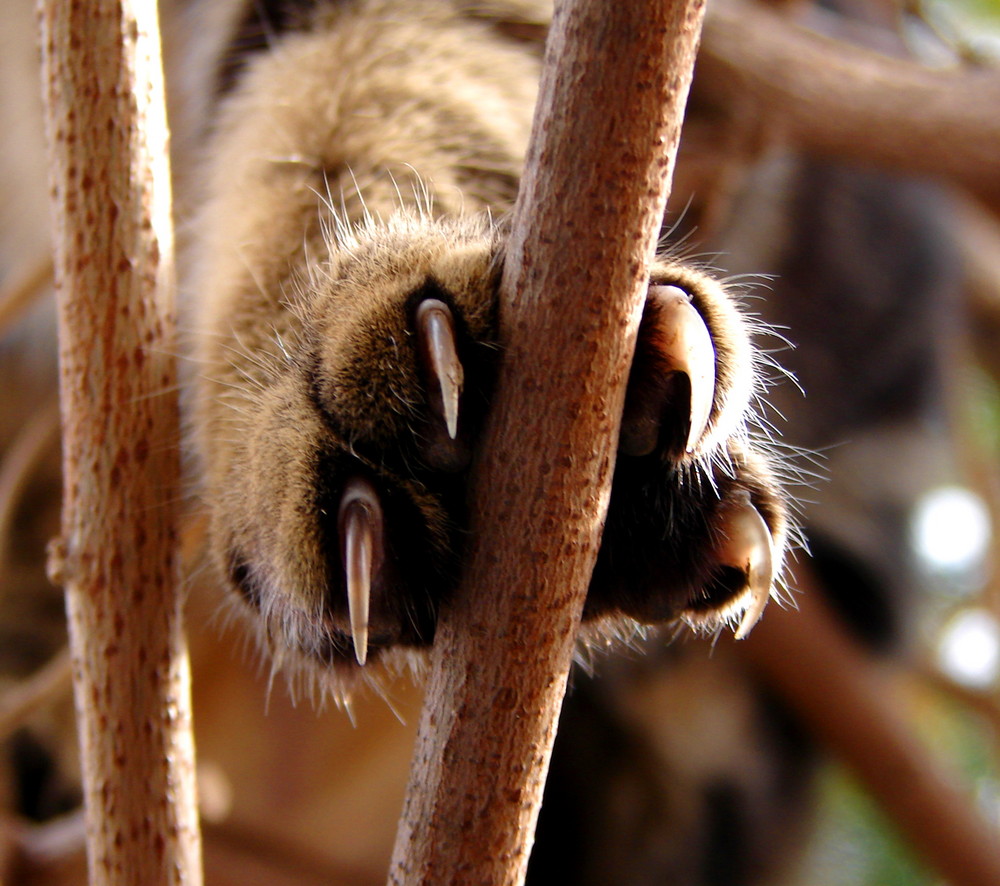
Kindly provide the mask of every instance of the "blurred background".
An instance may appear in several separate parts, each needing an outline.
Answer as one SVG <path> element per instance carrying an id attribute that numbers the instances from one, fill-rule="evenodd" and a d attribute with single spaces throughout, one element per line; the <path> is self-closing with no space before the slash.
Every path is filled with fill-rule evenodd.
<path id="1" fill-rule="evenodd" d="M 948 881 L 863 780 L 763 658 L 768 625 L 795 633 L 794 613 L 806 594 L 822 602 L 826 618 L 933 765 L 953 773 L 959 801 L 987 821 L 998 853 L 1000 820 L 1000 602 L 994 539 L 1000 496 L 1000 188 L 971 188 L 801 148 L 780 126 L 780 113 L 753 102 L 708 61 L 696 76 L 666 227 L 683 252 L 733 278 L 749 310 L 771 326 L 758 342 L 776 366 L 763 418 L 775 428 L 805 532 L 777 616 L 773 605 L 746 647 L 721 638 L 656 631 L 634 648 L 593 656 L 577 671 L 564 714 L 529 877 L 530 883 L 917 886 Z M 59 478 L 49 223 L 32 3 L 6 0 L 0 52 L 0 884 L 85 883 L 84 839 L 61 593 L 45 578 L 45 545 L 58 531 Z M 231 624 L 203 565 L 200 525 L 193 507 L 185 544 L 207 883 L 216 884 L 384 883 L 420 702 L 420 691 L 404 680 L 361 695 L 348 714 L 297 693 L 260 661 L 239 624 Z M 935 68 L 996 68 L 1000 63 L 1000 0 L 846 0 L 821 7 L 804 1 L 768 4 L 769 10 L 824 35 Z M 849 701 L 824 697 L 832 720 L 850 718 Z M 790 658 L 782 669 L 807 672 L 816 662 Z M 169 34 L 183 45 L 183 16 Z M 526 16 L 537 4 L 510 3 Z"/>

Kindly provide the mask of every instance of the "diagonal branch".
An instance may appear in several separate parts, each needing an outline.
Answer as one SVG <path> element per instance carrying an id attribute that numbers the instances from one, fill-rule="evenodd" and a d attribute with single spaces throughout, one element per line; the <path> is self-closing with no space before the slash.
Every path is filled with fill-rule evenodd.
<path id="1" fill-rule="evenodd" d="M 951 886 L 989 886 L 1000 882 L 1000 856 L 995 826 L 977 811 L 972 800 L 956 786 L 956 780 L 915 737 L 899 702 L 899 689 L 889 678 L 890 672 L 869 656 L 842 628 L 824 604 L 816 580 L 807 564 L 795 567 L 794 584 L 802 590 L 795 612 L 775 607 L 739 651 L 808 726 L 853 772 L 930 869 Z"/>
<path id="2" fill-rule="evenodd" d="M 558 5 L 547 45 L 543 80 L 501 288 L 501 333 L 508 348 L 473 484 L 473 538 L 465 581 L 453 605 L 441 613 L 430 680 L 390 877 L 391 883 L 453 883 L 516 884 L 523 881 L 559 709 L 609 496 L 624 391 L 651 259 L 667 195 L 703 12 L 702 0 L 614 2 L 575 0 Z"/>
<path id="3" fill-rule="evenodd" d="M 996 198 L 1000 187 L 1000 74 L 996 68 L 932 69 L 912 61 L 890 57 L 809 31 L 780 14 L 744 0 L 718 0 L 707 17 L 703 50 L 699 59 L 699 81 L 728 102 L 755 101 L 767 125 L 807 148 L 899 170 L 947 177 Z"/>

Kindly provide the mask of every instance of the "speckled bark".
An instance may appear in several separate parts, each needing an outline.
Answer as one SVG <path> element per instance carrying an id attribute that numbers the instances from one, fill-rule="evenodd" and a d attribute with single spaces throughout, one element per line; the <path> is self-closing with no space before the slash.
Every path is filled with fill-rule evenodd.
<path id="1" fill-rule="evenodd" d="M 162 78 L 154 3 L 107 0 L 45 0 L 40 4 L 55 227 L 64 446 L 65 499 L 62 538 L 53 548 L 52 570 L 67 588 L 75 693 L 81 733 L 91 884 L 197 884 L 201 883 L 188 678 L 177 577 L 176 512 L 179 499 L 178 419 L 175 386 L 170 203 Z"/>
<path id="2" fill-rule="evenodd" d="M 626 379 L 646 285 L 646 265 L 652 255 L 667 194 L 703 11 L 702 0 L 624 3 L 578 0 L 558 4 L 547 48 L 542 86 L 504 274 L 501 321 L 506 357 L 474 481 L 474 536 L 465 582 L 453 606 L 442 614 L 432 658 L 432 672 L 390 876 L 393 884 L 518 884 L 523 880 L 576 632 L 607 506 Z"/>

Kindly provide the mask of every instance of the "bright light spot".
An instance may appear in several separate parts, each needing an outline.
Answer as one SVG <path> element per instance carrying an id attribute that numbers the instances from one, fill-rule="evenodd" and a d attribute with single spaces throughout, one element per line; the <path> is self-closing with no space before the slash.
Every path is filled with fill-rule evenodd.
<path id="1" fill-rule="evenodd" d="M 1000 668 L 1000 626 L 992 614 L 983 609 L 967 609 L 955 616 L 945 628 L 939 641 L 938 657 L 941 668 L 955 680 L 966 685 L 983 688 L 993 684 Z"/>
<path id="2" fill-rule="evenodd" d="M 993 778 L 984 777 L 977 780 L 976 788 L 976 799 L 979 807 L 987 818 L 995 827 L 1000 826 L 1000 782 Z"/>
<path id="3" fill-rule="evenodd" d="M 991 539 L 991 528 L 989 514 L 983 501 L 971 491 L 959 486 L 943 486 L 932 491 L 921 500 L 916 509 L 913 520 L 912 533 L 914 547 L 928 569 L 932 571 L 963 572 L 981 568 Z"/>

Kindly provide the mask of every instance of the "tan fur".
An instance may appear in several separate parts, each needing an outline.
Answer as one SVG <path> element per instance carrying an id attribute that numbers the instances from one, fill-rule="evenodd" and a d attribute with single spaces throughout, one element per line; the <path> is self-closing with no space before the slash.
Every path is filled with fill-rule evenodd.
<path id="1" fill-rule="evenodd" d="M 226 572 L 226 539 L 238 538 L 277 579 L 296 578 L 251 620 L 266 646 L 288 665 L 314 661 L 323 644 L 322 585 L 328 568 L 309 503 L 310 448 L 323 439 L 367 459 L 409 424 L 427 419 L 398 302 L 423 271 L 447 277 L 483 330 L 490 330 L 488 280 L 504 236 L 480 214 L 487 205 L 497 215 L 510 206 L 526 137 L 548 3 L 517 0 L 343 3 L 332 32 L 281 36 L 219 105 L 214 102 L 213 66 L 242 14 L 235 0 L 178 0 L 162 4 L 169 19 L 173 145 L 184 267 L 185 326 L 198 346 L 192 430 L 202 456 L 202 499 L 215 515 L 217 572 Z M 675 861 L 673 882 L 692 882 L 707 833 L 724 857 L 733 845 L 705 809 L 709 788 L 735 785 L 757 851 L 788 861 L 784 843 L 805 824 L 789 786 L 807 782 L 802 770 L 782 771 L 774 744 L 774 710 L 759 699 L 753 678 L 723 644 L 661 642 L 662 634 L 638 653 L 601 661 L 599 681 L 577 676 L 559 735 L 571 741 L 591 686 L 628 741 L 595 743 L 595 765 L 575 766 L 588 798 L 586 814 L 606 832 L 588 848 L 591 883 L 648 881 L 640 836 L 649 832 L 649 856 Z M 350 721 L 339 711 L 315 712 L 276 687 L 269 701 L 239 632 L 218 633 L 218 575 L 197 574 L 189 603 L 199 757 L 232 791 L 227 826 L 206 828 L 209 881 L 243 883 L 249 878 L 219 847 L 244 834 L 247 854 L 263 857 L 278 848 L 367 872 L 366 883 L 383 879 L 402 795 L 419 697 L 404 680 L 384 689 L 384 699 L 357 698 Z M 833 437 L 801 436 L 813 417 L 844 412 L 838 399 L 811 391 L 809 402 L 787 385 L 789 419 L 799 424 L 798 444 L 834 448 L 829 455 L 834 480 L 811 493 L 810 520 L 875 563 L 885 557 L 886 502 L 901 513 L 931 480 L 918 438 L 838 425 Z M 4 202 L 0 206 L 0 265 L 9 280 L 46 247 L 47 212 L 29 0 L 16 0 L 5 13 L 0 70 Z M 683 481 L 750 476 L 764 491 L 777 488 L 744 425 L 746 400 L 761 393 L 748 367 L 755 358 L 731 295 L 688 266 L 666 261 L 655 273 L 689 289 L 714 330 L 724 381 L 701 452 L 678 472 Z M 60 599 L 42 572 L 44 540 L 54 534 L 58 478 L 38 475 L 24 502 L 3 579 L 4 671 L 19 676 L 38 666 L 61 643 Z M 784 157 L 778 175 L 760 174 L 732 213 L 728 240 L 715 242 L 731 272 L 777 272 L 800 218 L 792 215 L 797 183 Z M 18 326 L 2 345 L 0 372 L 6 399 L 0 414 L 0 444 L 5 446 L 54 387 L 52 329 L 40 318 Z M 301 355 L 323 344 L 323 401 L 349 404 L 349 434 L 332 435 L 328 421 L 305 402 L 303 384 L 311 377 Z M 28 726 L 59 761 L 76 755 L 69 731 L 53 738 L 48 714 Z M 454 528 L 430 491 L 419 506 L 440 539 Z M 813 297 L 777 281 L 764 311 Z M 557 845 L 563 865 L 590 840 Z M 727 145 L 713 116 L 704 145 Z M 434 209 L 413 195 L 414 183 L 434 193 Z M 396 478 L 412 497 L 421 491 L 409 473 Z M 782 519 L 779 505 L 766 516 L 780 540 Z M 323 876 L 325 882 L 356 882 L 338 869 Z M 366 224 L 361 195 L 383 223 Z M 921 485 L 899 487 L 904 465 Z M 854 377 L 846 399 L 872 379 Z M 686 192 L 675 186 L 675 207 L 685 206 Z M 695 146 L 690 113 L 684 142 Z M 399 12 L 423 9 L 419 23 Z M 852 348 L 872 339 L 855 332 Z M 739 614 L 738 598 L 721 615 Z M 898 324 L 913 324 L 909 305 Z M 73 772 L 63 761 L 57 782 Z M 453 128 L 441 131 L 442 108 Z"/>
<path id="2" fill-rule="evenodd" d="M 194 428 L 218 571 L 249 575 L 259 599 L 261 634 L 278 660 L 328 659 L 331 639 L 348 625 L 328 612 L 329 571 L 317 504 L 317 452 L 339 452 L 405 492 L 425 522 L 430 555 L 448 556 L 450 517 L 436 492 L 406 466 L 395 468 L 382 457 L 422 432 L 426 407 L 406 305 L 411 294 L 430 279 L 452 295 L 469 337 L 488 346 L 495 334 L 495 284 L 504 238 L 493 220 L 512 208 L 528 135 L 539 69 L 538 45 L 497 35 L 495 12 L 462 13 L 462 3 L 369 1 L 327 8 L 308 33 L 283 34 L 272 51 L 250 56 L 240 80 L 210 121 L 209 162 L 197 188 L 206 195 L 191 232 L 194 249 L 185 289 L 197 335 Z M 753 358 L 744 321 L 722 288 L 691 267 L 665 261 L 653 268 L 653 280 L 685 287 L 715 336 L 719 364 L 717 394 L 710 424 L 690 468 L 698 475 L 711 460 L 726 473 L 753 463 L 744 422 L 754 386 Z M 780 557 L 785 521 L 778 497 L 764 491 L 754 494 L 772 525 Z M 774 485 L 764 468 L 754 472 L 763 491 Z M 507 9 L 505 19 L 524 19 L 525 10 Z"/>

